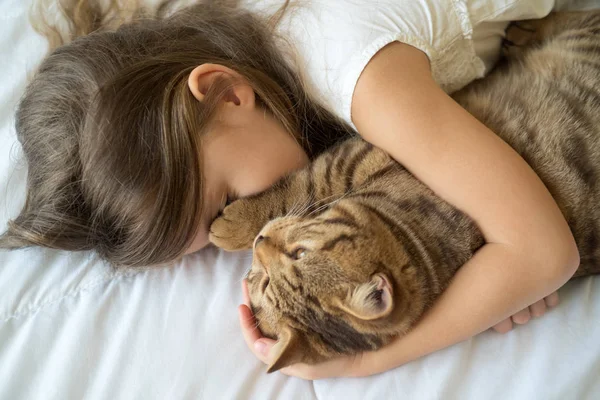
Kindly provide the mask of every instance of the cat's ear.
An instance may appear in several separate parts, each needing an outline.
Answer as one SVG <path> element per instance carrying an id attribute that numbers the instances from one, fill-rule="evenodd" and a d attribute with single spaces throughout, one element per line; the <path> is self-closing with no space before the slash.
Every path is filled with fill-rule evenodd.
<path id="1" fill-rule="evenodd" d="M 370 281 L 357 287 L 343 300 L 337 299 L 337 306 L 344 311 L 357 318 L 368 321 L 386 317 L 391 313 L 394 307 L 393 289 L 388 278 L 382 272 L 374 275 Z"/>
<path id="2" fill-rule="evenodd" d="M 271 373 L 288 366 L 302 361 L 303 355 L 303 350 L 301 347 L 301 341 L 297 333 L 290 328 L 288 327 L 282 329 L 281 333 L 278 336 L 278 340 L 271 350 L 272 357 L 272 361 L 266 372 Z"/>

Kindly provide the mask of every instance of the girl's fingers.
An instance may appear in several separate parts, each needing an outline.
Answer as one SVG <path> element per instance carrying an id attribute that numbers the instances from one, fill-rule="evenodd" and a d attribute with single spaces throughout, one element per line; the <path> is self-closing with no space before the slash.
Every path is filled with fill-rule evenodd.
<path id="1" fill-rule="evenodd" d="M 533 317 L 540 317 L 544 315 L 548 309 L 556 306 L 559 302 L 559 296 L 557 292 L 555 292 L 515 314 L 511 317 L 493 326 L 494 330 L 500 333 L 505 333 L 509 331 L 513 328 L 513 323 L 520 324 L 520 325 L 525 324 Z"/>
<path id="2" fill-rule="evenodd" d="M 506 333 L 512 330 L 513 326 L 513 323 L 511 318 L 510 317 L 493 326 L 493 328 L 496 332 L 501 333 Z"/>
<path id="3" fill-rule="evenodd" d="M 249 308 L 250 308 L 250 301 L 247 283 L 247 281 L 245 278 L 242 282 L 242 291 L 244 304 Z"/>
<path id="4" fill-rule="evenodd" d="M 271 339 L 263 337 L 258 327 L 250 306 L 247 284 L 246 279 L 242 283 L 242 289 L 244 301 L 244 304 L 239 306 L 238 309 L 240 323 L 245 341 L 248 347 L 254 354 L 258 358 L 264 363 L 268 363 L 268 357 L 270 349 L 275 343 L 275 341 Z"/>
<path id="5" fill-rule="evenodd" d="M 240 305 L 238 308 L 240 323 L 245 341 L 248 347 L 258 359 L 259 359 L 264 363 L 268 363 L 268 353 L 275 341 L 262 337 L 260 330 L 256 326 L 255 320 L 249 308 L 245 305 Z"/>
<path id="6" fill-rule="evenodd" d="M 544 315 L 547 309 L 546 304 L 544 299 L 542 299 L 533 304 L 529 307 L 530 311 L 532 317 L 540 317 Z"/>
<path id="7" fill-rule="evenodd" d="M 550 308 L 557 306 L 559 303 L 559 297 L 558 292 L 555 292 L 544 298 L 544 300 L 547 307 Z"/>
<path id="8" fill-rule="evenodd" d="M 528 322 L 531 318 L 529 307 L 526 307 L 526 308 L 518 312 L 512 316 L 512 321 L 517 324 L 524 324 Z"/>
<path id="9" fill-rule="evenodd" d="M 257 340 L 261 338 L 261 334 L 259 330 L 256 326 L 256 322 L 254 317 L 250 309 L 245 305 L 241 305 L 238 307 L 239 317 L 240 323 L 244 337 L 249 347 L 252 347 L 253 343 Z"/>

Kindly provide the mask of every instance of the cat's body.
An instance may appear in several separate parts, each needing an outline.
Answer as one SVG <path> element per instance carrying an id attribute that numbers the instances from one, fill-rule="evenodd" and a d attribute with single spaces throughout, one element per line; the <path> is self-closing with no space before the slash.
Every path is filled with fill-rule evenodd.
<path id="1" fill-rule="evenodd" d="M 280 338 L 271 371 L 299 361 L 312 363 L 339 355 L 375 349 L 408 330 L 445 288 L 458 268 L 463 265 L 485 241 L 471 219 L 440 198 L 382 151 L 359 139 L 349 139 L 319 157 L 307 168 L 288 176 L 265 193 L 233 202 L 211 226 L 211 241 L 227 249 L 250 248 L 254 240 L 254 262 L 248 278 L 251 303 L 264 335 Z M 499 67 L 489 76 L 454 95 L 456 100 L 509 144 L 529 163 L 546 185 L 559 205 L 573 232 L 580 252 L 581 265 L 575 276 L 600 273 L 600 89 L 600 12 L 554 14 L 544 20 L 528 22 L 527 29 L 513 28 L 511 40 L 520 41 L 534 28 L 527 47 L 512 47 L 508 64 Z"/>

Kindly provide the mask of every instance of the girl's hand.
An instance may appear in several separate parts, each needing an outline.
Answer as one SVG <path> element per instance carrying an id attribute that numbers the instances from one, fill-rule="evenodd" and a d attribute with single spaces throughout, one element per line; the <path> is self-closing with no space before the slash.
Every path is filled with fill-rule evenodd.
<path id="1" fill-rule="evenodd" d="M 371 375 L 381 372 L 381 364 L 385 364 L 387 358 L 386 354 L 388 349 L 394 346 L 393 342 L 392 344 L 374 352 L 368 352 L 354 356 L 347 356 L 315 365 L 311 365 L 299 363 L 280 370 L 283 374 L 309 380 L 314 380 L 338 377 L 362 377 Z M 240 322 L 245 340 L 249 348 L 257 358 L 267 365 L 269 364 L 269 353 L 276 341 L 262 336 L 261 332 L 257 327 L 255 319 L 251 311 L 248 293 L 247 283 L 244 279 L 242 286 L 244 304 L 238 307 Z M 556 291 L 542 300 L 535 303 L 509 318 L 495 325 L 493 329 L 500 333 L 505 333 L 511 330 L 514 323 L 521 325 L 529 321 L 531 316 L 536 317 L 542 316 L 548 308 L 557 306 L 559 299 Z"/>
<path id="2" fill-rule="evenodd" d="M 342 357 L 316 365 L 311 365 L 299 363 L 279 370 L 286 375 L 300 378 L 308 380 L 313 380 L 336 377 L 365 376 L 370 373 L 361 371 L 361 362 L 363 358 L 361 355 Z M 265 364 L 269 365 L 269 351 L 277 341 L 262 336 L 261 332 L 257 327 L 255 319 L 251 311 L 247 285 L 245 279 L 242 283 L 242 288 L 244 299 L 244 304 L 239 306 L 238 309 L 240 322 L 245 340 L 249 348 L 254 354 L 259 359 Z"/>
<path id="3" fill-rule="evenodd" d="M 506 333 L 513 329 L 513 323 L 519 325 L 523 325 L 530 321 L 532 317 L 537 318 L 543 316 L 547 310 L 556 306 L 559 302 L 558 292 L 554 292 L 543 299 L 527 307 L 508 318 L 493 326 L 494 330 L 499 333 Z"/>

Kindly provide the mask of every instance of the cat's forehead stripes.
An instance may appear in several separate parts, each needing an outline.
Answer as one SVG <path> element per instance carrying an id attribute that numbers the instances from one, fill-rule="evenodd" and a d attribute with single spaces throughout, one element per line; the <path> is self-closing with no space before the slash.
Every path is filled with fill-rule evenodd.
<path id="1" fill-rule="evenodd" d="M 299 233 L 297 229 L 297 235 L 303 234 L 305 240 L 306 239 L 312 239 L 317 238 L 317 239 L 321 238 L 328 233 L 328 232 L 322 229 L 321 230 L 315 229 L 299 229 Z M 294 242 L 297 241 L 296 238 L 292 237 L 293 233 L 291 233 L 289 239 L 289 240 Z"/>
<path id="2" fill-rule="evenodd" d="M 338 244 L 344 242 L 349 242 L 354 249 L 356 246 L 356 240 L 363 235 L 355 234 L 348 235 L 346 234 L 342 234 L 326 242 L 321 246 L 321 250 L 326 251 L 332 250 Z"/>
<path id="3" fill-rule="evenodd" d="M 333 210 L 347 221 L 354 224 L 358 227 L 358 224 L 356 220 L 354 215 L 343 206 L 338 203 L 336 203 L 335 208 L 334 206 Z"/>
<path id="4" fill-rule="evenodd" d="M 336 218 L 332 218 L 320 220 L 323 225 L 341 225 L 354 229 L 359 229 L 359 227 L 355 220 L 352 218 L 343 217 L 340 217 Z"/>
<path id="5" fill-rule="evenodd" d="M 304 229 L 307 229 L 314 226 L 321 226 L 322 224 L 322 222 L 317 220 L 317 221 L 305 224 L 301 226 L 303 230 Z"/>
<path id="6" fill-rule="evenodd" d="M 275 233 L 279 234 L 283 231 L 288 234 L 294 233 L 297 234 L 304 232 L 307 228 L 324 225 L 323 221 L 315 219 L 310 222 L 303 222 L 294 217 L 289 218 L 283 217 L 274 221 L 266 228 L 266 232 L 271 233 Z M 287 238 L 293 240 L 289 237 Z"/>
<path id="7" fill-rule="evenodd" d="M 318 219 L 313 222 L 303 225 L 293 226 L 288 235 L 287 239 L 291 242 L 296 242 L 302 240 L 320 239 L 320 241 L 330 235 L 339 235 L 340 230 L 335 230 L 334 227 L 344 228 L 358 229 L 358 225 L 351 220 L 340 218 L 333 218 L 329 219 Z M 314 227 L 318 227 L 322 229 L 314 229 Z"/>
<path id="8" fill-rule="evenodd" d="M 298 221 L 292 220 L 278 219 L 269 226 L 269 231 L 273 232 L 277 232 L 294 226 L 297 222 Z"/>

